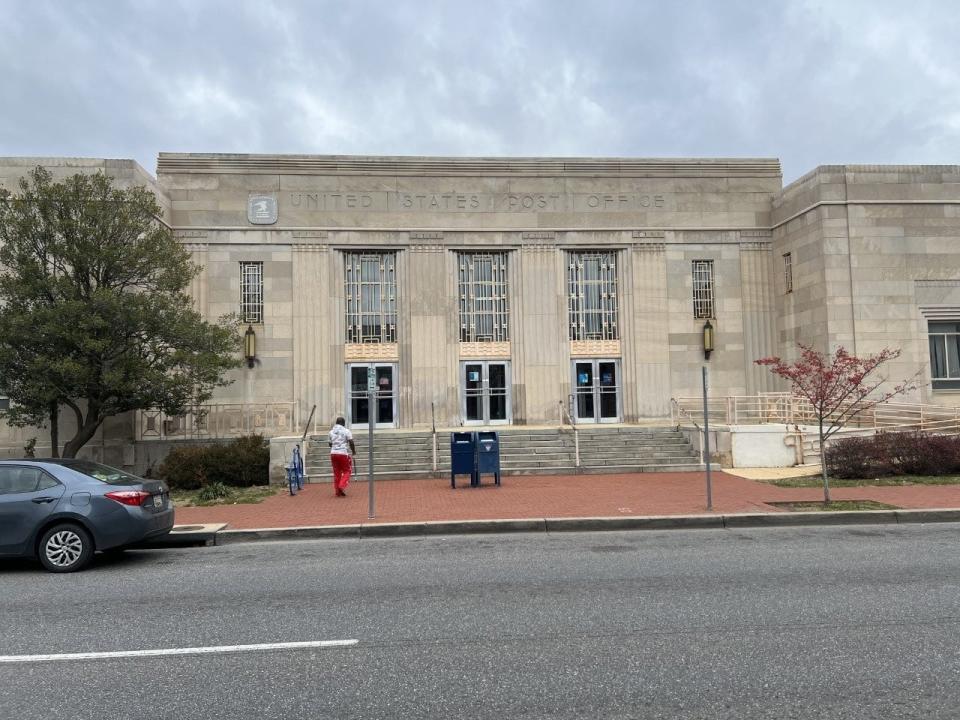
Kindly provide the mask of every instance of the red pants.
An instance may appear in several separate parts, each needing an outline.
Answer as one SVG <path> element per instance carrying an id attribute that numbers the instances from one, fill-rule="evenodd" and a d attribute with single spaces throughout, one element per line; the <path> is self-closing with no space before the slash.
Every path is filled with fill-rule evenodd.
<path id="1" fill-rule="evenodd" d="M 348 455 L 336 453 L 330 455 L 332 465 L 334 488 L 337 491 L 344 491 L 347 487 L 349 483 L 352 471 L 352 458 Z"/>

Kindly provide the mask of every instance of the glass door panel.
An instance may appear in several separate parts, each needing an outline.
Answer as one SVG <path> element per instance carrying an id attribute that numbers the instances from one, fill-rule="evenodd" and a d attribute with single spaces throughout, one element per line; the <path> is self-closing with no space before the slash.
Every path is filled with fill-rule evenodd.
<path id="1" fill-rule="evenodd" d="M 483 402 L 484 397 L 483 388 L 483 366 L 479 363 L 465 363 L 464 368 L 464 386 L 465 412 L 464 417 L 467 422 L 480 422 L 484 421 Z"/>
<path id="2" fill-rule="evenodd" d="M 349 401 L 350 415 L 349 422 L 353 425 L 367 425 L 369 421 L 369 402 L 367 392 L 367 366 L 351 366 L 350 371 L 350 380 Z"/>
<path id="3" fill-rule="evenodd" d="M 376 366 L 377 394 L 377 414 L 376 421 L 378 425 L 387 425 L 392 426 L 394 422 L 394 404 L 395 398 L 393 376 L 393 366 Z"/>
<path id="4" fill-rule="evenodd" d="M 617 365 L 616 361 L 598 361 L 598 371 L 599 421 L 615 422 L 619 419 L 618 402 L 618 392 Z"/>
<path id="5" fill-rule="evenodd" d="M 506 422 L 508 418 L 509 393 L 506 363 L 496 363 L 490 362 L 488 366 L 488 407 L 487 418 L 489 422 Z"/>
<path id="6" fill-rule="evenodd" d="M 575 411 L 577 420 L 594 421 L 594 363 L 590 361 L 583 362 L 579 361 L 575 363 Z"/>

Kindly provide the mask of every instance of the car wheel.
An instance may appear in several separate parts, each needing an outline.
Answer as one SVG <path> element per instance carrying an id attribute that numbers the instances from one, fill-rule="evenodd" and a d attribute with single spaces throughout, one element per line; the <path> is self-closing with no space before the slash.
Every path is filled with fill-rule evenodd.
<path id="1" fill-rule="evenodd" d="M 55 526 L 47 530 L 40 539 L 38 554 L 41 563 L 47 571 L 58 573 L 72 572 L 83 569 L 91 560 L 93 553 L 93 542 L 89 533 L 78 525 L 70 523 L 63 523 Z"/>

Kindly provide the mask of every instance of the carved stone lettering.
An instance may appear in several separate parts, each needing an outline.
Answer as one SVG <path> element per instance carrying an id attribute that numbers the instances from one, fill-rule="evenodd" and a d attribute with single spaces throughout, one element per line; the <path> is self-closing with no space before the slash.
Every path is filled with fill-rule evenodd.
<path id="1" fill-rule="evenodd" d="M 589 210 L 597 210 L 611 212 L 619 212 L 652 208 L 657 209 L 664 208 L 666 204 L 666 196 L 660 195 L 621 193 L 615 194 L 591 194 L 585 196 L 585 202 L 579 204 Z"/>
<path id="2" fill-rule="evenodd" d="M 397 193 L 397 203 L 400 209 L 405 210 L 454 211 L 481 211 L 481 195 L 477 194 L 449 193 L 426 193 L 422 194 L 412 193 Z"/>
<path id="3" fill-rule="evenodd" d="M 357 210 L 375 212 L 475 213 L 480 212 L 517 213 L 533 213 L 577 211 L 584 212 L 628 212 L 657 210 L 667 208 L 669 196 L 662 194 L 615 193 L 591 194 L 527 193 L 505 193 L 499 194 L 456 192 L 390 192 L 382 191 L 326 192 L 299 191 L 289 193 L 287 197 L 290 207 L 305 211 L 332 212 L 347 212 Z"/>

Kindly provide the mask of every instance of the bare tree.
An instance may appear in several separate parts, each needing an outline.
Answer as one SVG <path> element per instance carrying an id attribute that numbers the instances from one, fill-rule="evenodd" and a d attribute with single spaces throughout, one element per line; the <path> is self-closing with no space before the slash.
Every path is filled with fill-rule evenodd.
<path id="1" fill-rule="evenodd" d="M 893 386 L 886 386 L 888 379 L 877 372 L 882 365 L 901 356 L 900 350 L 886 348 L 874 355 L 861 358 L 853 355 L 841 346 L 831 355 L 822 353 L 808 346 L 800 345 L 800 358 L 791 364 L 778 357 L 768 357 L 755 360 L 756 364 L 769 367 L 772 373 L 789 381 L 794 394 L 806 399 L 811 404 L 819 429 L 820 456 L 825 504 L 831 501 L 826 461 L 826 442 L 851 419 L 874 408 L 878 404 L 915 389 L 919 372 L 910 379 Z"/>

